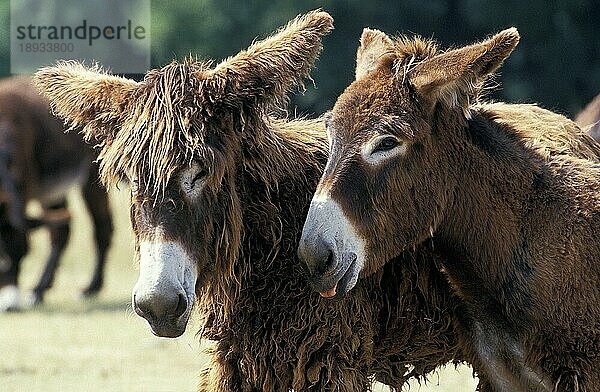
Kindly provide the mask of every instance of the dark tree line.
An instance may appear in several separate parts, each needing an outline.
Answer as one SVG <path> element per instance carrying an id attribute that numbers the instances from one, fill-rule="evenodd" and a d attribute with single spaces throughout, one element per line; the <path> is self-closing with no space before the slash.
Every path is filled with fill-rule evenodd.
<path id="1" fill-rule="evenodd" d="M 492 98 L 518 102 L 535 102 L 568 115 L 573 115 L 596 94 L 600 92 L 600 36 L 598 27 L 600 19 L 600 2 L 596 0 L 532 0 L 528 1 L 424 0 L 353 0 L 339 1 L 279 0 L 230 1 L 212 0 L 153 0 L 152 5 L 152 66 L 156 67 L 191 54 L 200 58 L 222 59 L 244 48 L 258 37 L 262 37 L 298 14 L 319 7 L 331 13 L 335 20 L 335 30 L 324 42 L 325 48 L 313 74 L 316 89 L 309 83 L 305 93 L 294 98 L 293 104 L 300 112 L 320 113 L 331 107 L 335 99 L 352 80 L 356 47 L 363 27 L 377 28 L 394 35 L 415 33 L 438 40 L 443 46 L 463 44 L 478 40 L 507 27 L 516 26 L 522 35 L 522 41 L 502 69 L 497 79 L 501 86 L 492 92 Z M 0 0 L 0 75 L 9 74 L 8 0 Z"/>

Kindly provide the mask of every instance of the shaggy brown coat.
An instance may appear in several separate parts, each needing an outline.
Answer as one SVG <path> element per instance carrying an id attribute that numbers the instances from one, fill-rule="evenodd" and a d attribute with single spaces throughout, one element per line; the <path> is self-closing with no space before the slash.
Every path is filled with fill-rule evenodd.
<path id="1" fill-rule="evenodd" d="M 92 295 L 99 291 L 103 283 L 103 267 L 112 232 L 112 225 L 106 192 L 99 183 L 97 165 L 93 163 L 94 153 L 77 135 L 64 135 L 64 123 L 50 114 L 48 101 L 38 93 L 28 78 L 16 77 L 2 80 L 0 84 L 0 287 L 16 287 L 22 257 L 28 252 L 28 230 L 40 224 L 46 224 L 50 232 L 51 250 L 42 277 L 33 291 L 35 304 L 41 302 L 45 291 L 51 286 L 58 263 L 69 236 L 69 217 L 66 201 L 66 192 L 73 185 L 81 186 L 84 200 L 93 219 L 97 249 L 96 265 L 93 278 L 83 294 Z M 38 200 L 43 210 L 43 215 L 40 220 L 28 219 L 25 212 L 26 203 L 32 200 Z M 13 304 L 0 304 L 0 309 L 17 306 L 17 298 L 13 296 Z"/>
<path id="2" fill-rule="evenodd" d="M 321 120 L 278 120 L 268 114 L 280 107 L 291 87 L 300 84 L 319 53 L 321 37 L 332 29 L 332 18 L 324 12 L 313 12 L 291 23 L 282 31 L 212 68 L 201 62 L 174 63 L 148 73 L 140 84 L 71 63 L 41 70 L 36 76 L 37 83 L 50 100 L 55 111 L 73 125 L 82 127 L 86 138 L 100 143 L 101 177 L 108 185 L 127 175 L 132 182 L 132 222 L 137 244 L 160 223 L 170 238 L 182 242 L 197 263 L 199 274 L 196 286 L 199 308 L 206 321 L 200 336 L 216 341 L 210 366 L 202 372 L 200 391 L 369 391 L 374 377 L 398 390 L 409 377 L 422 377 L 449 361 L 460 360 L 452 320 L 455 302 L 446 283 L 433 266 L 434 256 L 425 245 L 419 252 L 407 253 L 375 275 L 363 281 L 351 296 L 336 302 L 324 301 L 309 288 L 295 250 L 308 204 L 327 157 L 327 140 Z M 191 201 L 183 196 L 177 185 L 182 171 L 188 169 L 191 160 L 201 167 L 198 176 L 206 185 L 200 197 Z"/>
<path id="3" fill-rule="evenodd" d="M 485 80 L 513 50 L 520 37 L 515 29 L 509 29 L 481 43 L 441 53 L 431 41 L 403 38 L 393 41 L 380 31 L 364 31 L 356 79 L 337 100 L 327 127 L 333 142 L 328 163 L 316 193 L 319 209 L 311 207 L 304 229 L 300 252 L 314 273 L 313 282 L 318 291 L 348 290 L 346 274 L 358 269 L 363 276 L 377 270 L 393 256 L 426 240 L 445 256 L 440 263 L 455 292 L 461 299 L 458 328 L 462 347 L 472 355 L 474 368 L 489 380 L 481 389 L 501 391 L 599 391 L 600 383 L 600 243 L 596 241 L 600 228 L 600 150 L 597 144 L 568 119 L 532 105 L 478 104 L 480 88 Z M 339 205 L 348 225 L 341 234 L 318 229 L 324 227 L 322 211 L 334 211 Z M 332 245 L 330 256 L 309 244 L 319 242 Z M 343 279 L 333 284 L 328 271 L 340 271 Z M 331 265 L 331 260 L 338 260 L 349 265 Z M 338 249 L 353 255 L 340 258 Z"/>

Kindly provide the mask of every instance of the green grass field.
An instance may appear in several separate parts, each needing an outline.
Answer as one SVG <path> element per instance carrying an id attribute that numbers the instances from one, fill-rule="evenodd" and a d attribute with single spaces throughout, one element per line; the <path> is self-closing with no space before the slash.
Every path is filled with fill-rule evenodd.
<path id="1" fill-rule="evenodd" d="M 124 190 L 110 194 L 116 226 L 113 244 L 108 259 L 104 290 L 97 299 L 81 301 L 79 294 L 90 278 L 93 266 L 93 244 L 90 222 L 77 192 L 72 192 L 69 199 L 73 215 L 71 240 L 65 253 L 53 288 L 47 293 L 46 304 L 37 308 L 17 313 L 0 314 L 0 391 L 195 391 L 198 372 L 206 358 L 202 353 L 204 345 L 195 335 L 199 327 L 195 319 L 191 320 L 187 332 L 179 339 L 162 339 L 152 335 L 144 320 L 133 313 L 129 304 L 131 290 L 137 278 L 137 268 L 132 262 L 133 242 L 128 220 L 128 193 Z M 474 391 L 476 383 L 471 376 L 471 370 L 465 367 L 457 371 L 450 367 L 431 377 L 427 385 L 411 385 L 410 391 Z M 41 229 L 31 236 L 31 252 L 24 261 L 20 285 L 26 289 L 33 288 L 40 274 L 49 248 L 47 233 Z M 386 387 L 377 385 L 375 391 L 387 391 Z"/>

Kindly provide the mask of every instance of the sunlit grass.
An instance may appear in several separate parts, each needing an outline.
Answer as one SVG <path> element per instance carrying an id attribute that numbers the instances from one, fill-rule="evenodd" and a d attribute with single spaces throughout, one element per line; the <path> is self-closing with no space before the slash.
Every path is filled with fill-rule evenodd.
<path id="1" fill-rule="evenodd" d="M 111 194 L 115 227 L 112 247 L 108 259 L 104 290 L 96 299 L 82 301 L 79 294 L 91 277 L 93 266 L 93 243 L 90 222 L 78 193 L 73 191 L 69 200 L 74 215 L 70 242 L 61 262 L 54 286 L 48 293 L 45 304 L 38 308 L 17 313 L 0 314 L 0 391 L 195 391 L 199 369 L 207 359 L 202 353 L 201 343 L 195 336 L 199 324 L 191 320 L 187 332 L 179 339 L 165 339 L 154 337 L 143 320 L 133 313 L 129 304 L 131 290 L 137 277 L 137 267 L 132 264 L 133 242 L 128 220 L 127 191 L 117 191 Z M 437 375 L 432 375 L 427 386 L 412 385 L 409 391 L 473 391 L 475 385 L 469 369 L 465 368 L 459 373 L 451 366 Z M 47 233 L 40 229 L 31 236 L 31 252 L 23 263 L 21 286 L 31 290 L 40 275 L 49 246 Z M 378 385 L 377 391 L 387 390 Z"/>
<path id="2" fill-rule="evenodd" d="M 0 391 L 195 391 L 197 374 L 205 358 L 201 353 L 200 342 L 194 335 L 196 331 L 192 319 L 191 328 L 179 339 L 163 339 L 154 337 L 143 320 L 133 313 L 130 304 L 131 289 L 137 277 L 137 269 L 132 262 L 133 242 L 128 222 L 127 193 L 123 191 L 111 194 L 115 227 L 113 243 L 108 259 L 104 289 L 97 299 L 81 301 L 80 292 L 90 280 L 93 268 L 93 243 L 90 222 L 78 193 L 73 191 L 69 200 L 74 215 L 70 242 L 66 250 L 53 288 L 48 291 L 45 305 L 29 311 L 0 315 Z M 31 236 L 31 254 L 24 260 L 21 283 L 24 288 L 32 288 L 40 275 L 49 246 L 48 233 L 40 229 Z"/>

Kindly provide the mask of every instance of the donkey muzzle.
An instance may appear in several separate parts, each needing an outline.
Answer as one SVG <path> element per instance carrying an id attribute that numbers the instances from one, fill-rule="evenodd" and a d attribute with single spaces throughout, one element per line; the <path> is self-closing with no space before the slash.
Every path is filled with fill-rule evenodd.
<path id="1" fill-rule="evenodd" d="M 338 298 L 344 295 L 355 285 L 362 266 L 364 251 L 363 241 L 359 238 L 351 224 L 338 204 L 332 198 L 316 196 L 312 201 L 303 230 L 298 249 L 298 256 L 307 266 L 310 273 L 309 281 L 314 289 L 326 298 Z"/>
<path id="2" fill-rule="evenodd" d="M 140 243 L 140 274 L 132 294 L 132 306 L 137 314 L 147 320 L 154 334 L 161 337 L 177 337 L 183 334 L 190 316 L 195 298 L 195 287 L 197 276 L 195 264 L 181 245 L 176 242 L 145 241 Z"/>
<path id="3" fill-rule="evenodd" d="M 154 334 L 161 337 L 177 337 L 183 334 L 186 328 L 187 320 L 182 318 L 186 312 L 189 305 L 184 290 L 180 290 L 168 293 L 169 295 L 161 293 L 152 293 L 146 292 L 140 295 L 133 293 L 133 308 L 137 314 L 147 320 Z"/>

